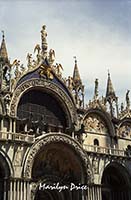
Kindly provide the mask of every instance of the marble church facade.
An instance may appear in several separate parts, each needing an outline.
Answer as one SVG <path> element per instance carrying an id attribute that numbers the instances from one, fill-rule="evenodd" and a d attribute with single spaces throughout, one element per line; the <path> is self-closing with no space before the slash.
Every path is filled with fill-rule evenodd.
<path id="1" fill-rule="evenodd" d="M 113 87 L 112 81 L 109 72 L 108 75 L 106 92 L 105 96 L 100 97 L 98 89 L 99 85 L 98 79 L 95 80 L 94 95 L 92 99 L 88 103 L 84 101 L 85 97 L 84 86 L 81 79 L 76 58 L 75 59 L 74 70 L 73 75 L 65 79 L 62 74 L 63 68 L 61 64 L 55 62 L 55 51 L 52 49 L 48 50 L 46 26 L 44 25 L 41 31 L 41 45 L 37 44 L 34 49 L 34 54 L 27 53 L 27 66 L 22 65 L 19 60 L 15 59 L 13 63 L 9 61 L 4 33 L 3 32 L 0 53 L 0 148 L 0 200 L 97 200 L 131 200 L 131 116 L 129 90 L 127 90 L 125 100 L 125 105 L 122 103 L 119 109 L 118 98 Z M 72 183 L 74 188 L 70 189 Z M 60 192 L 60 186 L 63 187 Z M 51 187 L 43 188 L 47 186 Z"/>

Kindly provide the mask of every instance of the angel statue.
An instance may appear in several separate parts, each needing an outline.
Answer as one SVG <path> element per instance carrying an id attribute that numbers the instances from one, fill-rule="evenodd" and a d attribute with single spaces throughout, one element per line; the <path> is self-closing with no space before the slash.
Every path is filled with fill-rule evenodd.
<path id="1" fill-rule="evenodd" d="M 70 90 L 72 90 L 74 85 L 73 79 L 70 75 L 67 80 L 67 85 Z"/>
<path id="2" fill-rule="evenodd" d="M 37 56 L 36 54 L 37 59 L 37 63 L 39 63 L 41 59 L 41 57 L 40 53 L 41 49 L 39 44 L 37 44 L 34 49 L 34 54 L 37 50 Z"/>
<path id="3" fill-rule="evenodd" d="M 32 54 L 28 53 L 27 56 L 26 60 L 27 58 L 27 62 L 28 64 L 27 65 L 29 69 L 32 65 Z"/>
<path id="4" fill-rule="evenodd" d="M 63 70 L 63 68 L 61 64 L 57 64 L 56 62 L 56 74 L 61 77 L 62 73 L 61 74 L 61 70 Z"/>
<path id="5" fill-rule="evenodd" d="M 52 65 L 55 60 L 55 51 L 52 49 L 50 49 L 49 54 L 49 63 Z"/>
<path id="6" fill-rule="evenodd" d="M 15 70 L 15 77 L 18 78 L 20 77 L 21 72 L 19 70 L 20 65 L 20 61 L 18 61 L 20 60 L 16 61 L 15 66 L 16 67 Z"/>
<path id="7" fill-rule="evenodd" d="M 15 67 L 15 72 L 14 73 L 16 78 L 20 78 L 18 77 L 22 74 L 21 73 L 19 69 L 20 65 L 20 60 L 15 59 L 11 65 L 11 67 Z"/>

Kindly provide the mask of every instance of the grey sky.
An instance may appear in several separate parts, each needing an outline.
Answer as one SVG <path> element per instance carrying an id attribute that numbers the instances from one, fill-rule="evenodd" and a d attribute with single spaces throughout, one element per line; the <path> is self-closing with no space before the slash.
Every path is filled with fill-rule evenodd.
<path id="1" fill-rule="evenodd" d="M 49 50 L 52 47 L 56 53 L 56 61 L 62 64 L 64 68 L 64 75 L 67 76 L 72 74 L 74 65 L 73 56 L 76 55 L 78 62 L 80 73 L 86 88 L 86 95 L 88 100 L 93 94 L 95 78 L 99 78 L 100 94 L 104 94 L 107 77 L 107 70 L 110 70 L 113 83 L 117 93 L 120 97 L 121 100 L 124 99 L 126 88 L 131 89 L 131 19 L 131 1 L 123 0 L 90 0 L 76 1 L 70 0 L 65 1 L 59 0 L 50 1 L 34 0 L 22 1 L 18 0 L 10 1 L 9 0 L 5 1 L 0 0 L 0 26 L 1 30 L 5 30 L 7 45 L 9 56 L 13 61 L 16 58 L 20 59 L 22 63 L 26 63 L 25 59 L 28 52 L 32 53 L 36 43 L 40 43 L 40 31 L 43 24 L 47 24 Z"/>

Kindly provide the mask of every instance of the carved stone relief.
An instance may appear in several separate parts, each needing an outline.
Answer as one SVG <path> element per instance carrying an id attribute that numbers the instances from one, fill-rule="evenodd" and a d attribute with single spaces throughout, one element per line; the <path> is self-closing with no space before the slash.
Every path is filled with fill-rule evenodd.
<path id="1" fill-rule="evenodd" d="M 87 117 L 84 121 L 85 129 L 85 130 L 91 132 L 100 133 L 104 134 L 108 133 L 108 129 L 105 123 L 98 115 L 93 114 L 88 116 Z"/>
<path id="2" fill-rule="evenodd" d="M 130 123 L 126 123 L 122 125 L 118 130 L 118 132 L 119 136 L 124 137 L 130 138 L 131 140 L 131 124 Z"/>
<path id="3" fill-rule="evenodd" d="M 92 161 L 92 165 L 94 173 L 95 174 L 99 174 L 99 158 L 98 157 L 94 157 Z"/>

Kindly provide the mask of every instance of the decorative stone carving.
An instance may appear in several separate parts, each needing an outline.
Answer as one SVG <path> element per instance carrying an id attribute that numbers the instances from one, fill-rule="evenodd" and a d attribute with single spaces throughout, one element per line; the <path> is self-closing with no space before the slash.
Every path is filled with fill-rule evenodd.
<path id="1" fill-rule="evenodd" d="M 107 108 L 105 102 L 105 98 L 102 96 L 101 98 L 92 100 L 93 101 L 89 100 L 89 102 L 86 106 L 87 109 L 93 109 L 91 108 L 96 109 L 97 108 L 103 110 L 103 111 L 107 111 Z"/>
<path id="2" fill-rule="evenodd" d="M 53 134 L 51 133 L 46 135 L 34 144 L 32 148 L 31 148 L 26 161 L 25 166 L 24 172 L 24 176 L 28 178 L 31 178 L 31 173 L 34 160 L 37 153 L 38 152 L 39 152 L 42 147 L 43 149 L 45 145 L 55 142 L 61 142 L 70 145 L 74 150 L 77 154 L 81 160 L 84 167 L 85 178 L 86 176 L 87 178 L 88 183 L 94 182 L 93 181 L 93 176 L 91 168 L 89 159 L 88 159 L 86 154 L 79 143 L 78 143 L 69 136 L 62 134 L 57 133 Z"/>
<path id="3" fill-rule="evenodd" d="M 92 161 L 92 165 L 94 173 L 95 174 L 99 174 L 99 162 L 98 157 L 94 157 Z"/>
<path id="4" fill-rule="evenodd" d="M 122 125 L 118 130 L 118 132 L 119 136 L 123 137 L 127 137 L 131 139 L 131 124 L 130 123 L 126 123 Z"/>
<path id="5" fill-rule="evenodd" d="M 48 61 L 51 66 L 54 62 L 55 60 L 55 52 L 52 48 L 51 50 L 50 48 Z"/>
<path id="6" fill-rule="evenodd" d="M 86 118 L 84 122 L 85 128 L 85 130 L 90 132 L 101 133 L 105 134 L 108 133 L 108 128 L 107 128 L 105 123 L 99 116 L 94 114 L 95 115 L 91 114 L 93 115 L 90 115 Z"/>
<path id="7" fill-rule="evenodd" d="M 27 56 L 27 66 L 29 70 L 32 66 L 32 54 L 28 53 Z"/>
<path id="8" fill-rule="evenodd" d="M 4 101 L 6 114 L 9 114 L 9 108 L 11 99 L 10 94 L 7 94 L 6 96 L 5 94 Z"/>
<path id="9" fill-rule="evenodd" d="M 38 183 L 32 182 L 30 186 L 31 188 L 31 200 L 34 200 L 36 191 L 38 186 Z"/>
<path id="10" fill-rule="evenodd" d="M 70 75 L 66 81 L 67 81 L 67 87 L 71 90 L 72 90 L 74 85 L 73 80 L 73 79 Z"/>
<path id="11" fill-rule="evenodd" d="M 129 94 L 130 90 L 127 90 L 126 95 L 126 106 L 127 104 L 126 108 L 129 109 L 130 109 L 130 101 Z"/>
<path id="12" fill-rule="evenodd" d="M 99 93 L 98 92 L 98 79 L 96 79 L 95 82 L 95 86 L 94 95 L 94 99 L 97 99 Z"/>
<path id="13" fill-rule="evenodd" d="M 23 152 L 23 148 L 20 148 L 20 147 L 16 150 L 15 154 L 14 161 L 13 161 L 15 166 L 20 166 L 22 162 Z"/>
<path id="14" fill-rule="evenodd" d="M 54 76 L 53 77 L 52 71 L 52 67 L 45 65 L 41 64 L 39 71 L 40 76 L 42 77 L 46 77 L 48 79 L 52 80 Z"/>
<path id="15" fill-rule="evenodd" d="M 55 71 L 57 76 L 61 78 L 62 76 L 61 70 L 63 70 L 63 68 L 61 64 L 56 64 L 56 68 Z"/>

